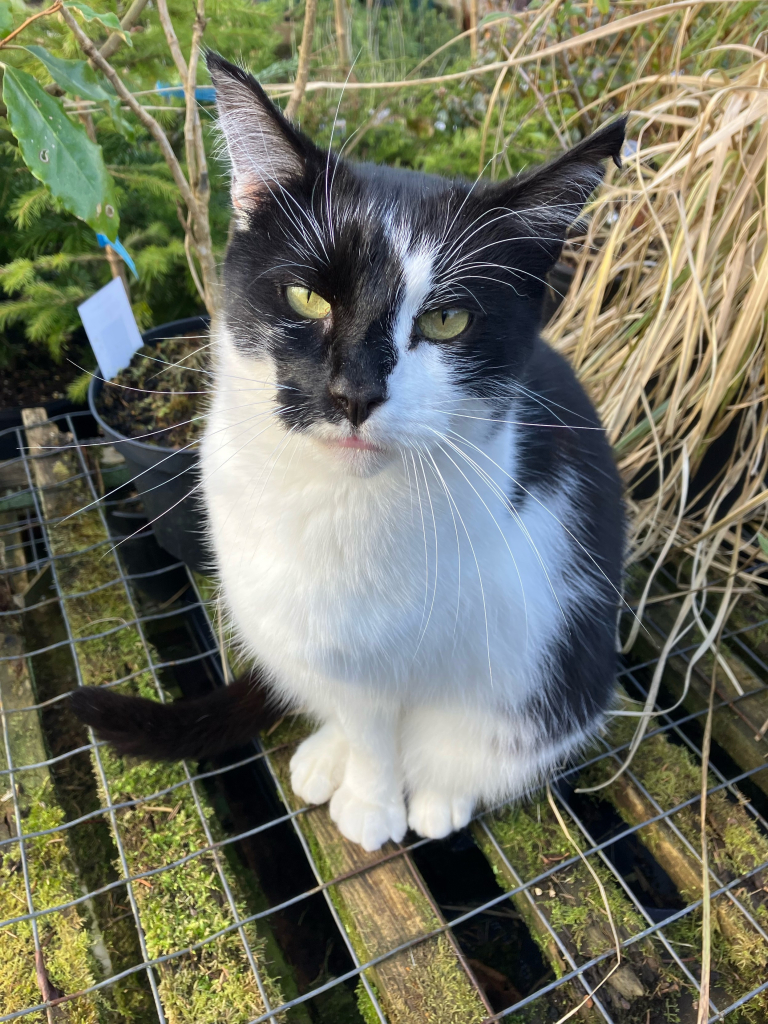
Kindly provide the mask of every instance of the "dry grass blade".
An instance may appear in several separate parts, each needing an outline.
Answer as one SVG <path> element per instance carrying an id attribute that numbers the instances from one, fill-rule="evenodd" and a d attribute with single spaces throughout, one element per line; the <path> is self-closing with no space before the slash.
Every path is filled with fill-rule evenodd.
<path id="1" fill-rule="evenodd" d="M 630 486 L 630 563 L 654 554 L 663 560 L 696 555 L 697 571 L 690 574 L 690 590 L 706 587 L 706 576 L 733 577 L 747 587 L 754 584 L 753 566 L 766 563 L 756 518 L 765 513 L 765 443 L 768 430 L 766 320 L 768 301 L 768 203 L 766 199 L 766 154 L 768 150 L 767 65 L 756 23 L 746 17 L 738 27 L 740 38 L 729 37 L 732 68 L 716 62 L 724 46 L 711 46 L 712 73 L 661 75 L 642 86 L 646 102 L 632 101 L 629 134 L 637 147 L 623 173 L 612 172 L 607 191 L 591 212 L 586 238 L 570 243 L 565 258 L 574 265 L 576 285 L 548 328 L 548 340 L 571 359 L 598 404 L 626 481 Z M 696 19 L 684 18 L 672 50 L 685 54 Z M 714 444 L 722 438 L 722 457 L 717 465 Z M 661 62 L 672 68 L 672 52 Z"/>

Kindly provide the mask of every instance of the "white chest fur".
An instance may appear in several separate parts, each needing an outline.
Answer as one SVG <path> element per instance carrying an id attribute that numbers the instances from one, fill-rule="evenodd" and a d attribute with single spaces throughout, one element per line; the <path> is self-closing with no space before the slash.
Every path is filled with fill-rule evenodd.
<path id="1" fill-rule="evenodd" d="M 506 424 L 481 445 L 485 455 L 464 445 L 476 469 L 446 441 L 395 459 L 371 476 L 351 476 L 318 442 L 300 432 L 289 433 L 275 418 L 270 386 L 253 380 L 269 373 L 268 366 L 230 353 L 224 356 L 203 450 L 203 478 L 211 531 L 225 598 L 240 640 L 291 699 L 320 712 L 333 685 L 372 688 L 380 697 L 416 707 L 452 696 L 473 705 L 519 707 L 540 680 L 553 639 L 562 631 L 573 594 L 564 593 L 561 566 L 568 550 L 568 533 L 561 523 L 569 511 L 565 499 L 530 500 L 517 518 L 504 499 L 514 476 L 514 427 Z"/>

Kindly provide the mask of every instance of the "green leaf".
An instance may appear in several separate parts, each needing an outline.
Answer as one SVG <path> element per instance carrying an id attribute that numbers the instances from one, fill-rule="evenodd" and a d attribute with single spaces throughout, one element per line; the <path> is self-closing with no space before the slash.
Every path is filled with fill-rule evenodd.
<path id="1" fill-rule="evenodd" d="M 136 131 L 132 123 L 122 115 L 119 102 L 110 105 L 110 112 L 112 120 L 116 130 L 131 143 L 135 143 L 136 139 Z"/>
<path id="2" fill-rule="evenodd" d="M 10 32 L 13 27 L 13 15 L 10 3 L 6 0 L 0 0 L 0 36 L 4 36 Z"/>
<path id="3" fill-rule="evenodd" d="M 30 45 L 25 47 L 27 51 L 37 58 L 43 63 L 53 79 L 61 88 L 72 95 L 98 102 L 115 102 L 118 97 L 108 82 L 103 84 L 98 81 L 94 72 L 86 61 L 63 59 L 50 54 L 44 47 L 37 45 Z"/>
<path id="4" fill-rule="evenodd" d="M 597 0 L 597 7 L 599 12 L 603 15 L 608 15 L 610 12 L 610 0 Z"/>
<path id="5" fill-rule="evenodd" d="M 761 533 L 757 533 L 757 538 L 761 549 L 764 555 L 768 556 L 768 538 L 764 537 Z"/>
<path id="6" fill-rule="evenodd" d="M 62 5 L 69 9 L 76 9 L 88 21 L 98 21 L 111 32 L 115 32 L 121 35 L 124 40 L 129 46 L 133 45 L 129 33 L 122 29 L 120 22 L 116 15 L 112 12 L 104 13 L 95 12 L 92 8 L 78 0 L 68 0 Z"/>
<path id="7" fill-rule="evenodd" d="M 8 119 L 11 130 L 18 141 L 21 154 L 31 173 L 46 185 L 65 207 L 93 229 L 113 240 L 117 236 L 119 221 L 113 181 L 104 164 L 101 148 L 89 139 L 83 127 L 68 118 L 59 100 L 49 95 L 30 74 L 6 64 L 3 82 L 3 99 L 8 110 Z"/>
<path id="8" fill-rule="evenodd" d="M 511 20 L 512 15 L 501 11 L 492 11 L 484 16 L 479 22 L 477 27 L 479 31 L 493 24 L 505 20 Z"/>
<path id="9" fill-rule="evenodd" d="M 298 65 L 298 57 L 292 57 L 275 61 L 260 71 L 256 72 L 256 76 L 259 82 L 266 83 L 277 81 L 284 81 L 290 76 L 296 73 Z"/>
<path id="10" fill-rule="evenodd" d="M 135 132 L 131 124 L 123 118 L 120 109 L 120 100 L 110 83 L 103 78 L 101 82 L 86 61 L 63 59 L 50 54 L 43 46 L 30 45 L 25 48 L 43 63 L 56 83 L 67 92 L 78 97 L 109 105 L 111 117 L 117 131 L 131 142 L 135 142 Z"/>

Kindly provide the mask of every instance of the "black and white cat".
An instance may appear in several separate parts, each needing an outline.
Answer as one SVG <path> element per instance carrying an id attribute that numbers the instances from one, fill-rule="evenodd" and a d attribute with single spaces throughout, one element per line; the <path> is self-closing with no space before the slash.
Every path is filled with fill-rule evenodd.
<path id="1" fill-rule="evenodd" d="M 559 256 L 566 231 L 602 178 L 605 158 L 619 162 L 625 121 L 611 123 L 553 162 L 510 181 L 471 183 L 346 161 L 313 145 L 279 113 L 253 78 L 215 54 L 207 55 L 231 169 L 234 222 L 225 262 L 222 309 L 213 333 L 215 389 L 202 448 L 202 475 L 210 534 L 226 608 L 238 641 L 261 668 L 261 684 L 248 680 L 204 700 L 163 707 L 103 693 L 78 695 L 77 712 L 124 750 L 156 756 L 202 755 L 243 739 L 270 718 L 263 683 L 279 707 L 301 707 L 320 728 L 298 748 L 291 763 L 293 789 L 308 804 L 330 803 L 330 814 L 344 835 L 369 850 L 404 836 L 408 824 L 422 836 L 441 837 L 467 824 L 476 806 L 518 797 L 536 786 L 594 736 L 612 699 L 615 676 L 615 621 L 624 544 L 620 481 L 596 414 L 568 365 L 538 338 L 546 274 Z"/>

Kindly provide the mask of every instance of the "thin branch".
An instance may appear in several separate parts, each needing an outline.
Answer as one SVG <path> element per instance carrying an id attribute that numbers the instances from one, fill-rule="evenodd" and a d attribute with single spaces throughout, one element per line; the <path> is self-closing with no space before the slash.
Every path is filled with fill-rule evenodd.
<path id="1" fill-rule="evenodd" d="M 309 69 L 317 11 L 317 0 L 306 0 L 305 16 L 299 55 L 297 74 L 285 112 L 286 117 L 291 119 L 295 117 L 306 90 L 309 74 Z"/>
<path id="2" fill-rule="evenodd" d="M 199 49 L 206 23 L 204 16 L 204 0 L 198 0 L 195 16 L 188 69 L 184 79 L 186 108 L 184 134 L 189 180 L 194 191 L 198 190 L 200 179 L 205 170 L 200 165 L 200 159 L 205 160 L 204 148 L 197 145 L 197 135 L 202 142 L 199 114 L 196 101 L 196 84 Z M 165 6 L 167 11 L 166 0 L 158 0 Z"/>
<path id="3" fill-rule="evenodd" d="M 199 216 L 194 225 L 194 242 L 202 272 L 206 307 L 213 314 L 217 301 L 217 273 L 213 256 L 209 217 L 209 177 L 200 116 L 196 98 L 197 68 L 201 42 L 206 27 L 205 10 L 205 0 L 197 0 L 187 77 L 185 81 L 185 95 L 186 111 L 184 132 L 189 181 L 199 209 Z"/>
<path id="4" fill-rule="evenodd" d="M 120 22 L 121 29 L 126 33 L 130 31 L 137 23 L 148 1 L 149 0 L 133 0 L 132 4 Z M 124 42 L 123 33 L 112 32 L 101 47 L 99 52 L 106 59 L 110 58 Z"/>
<path id="5" fill-rule="evenodd" d="M 334 10 L 336 37 L 338 55 L 340 64 L 345 74 L 349 73 L 352 62 L 348 28 L 348 15 L 345 0 L 334 0 Z"/>
<path id="6" fill-rule="evenodd" d="M 190 273 L 201 300 L 206 304 L 206 297 L 205 290 L 201 281 L 194 263 L 194 259 L 191 247 L 191 231 L 189 217 L 185 217 L 181 209 L 180 204 L 177 203 L 177 212 L 178 218 L 184 231 L 184 248 Z"/>
<path id="7" fill-rule="evenodd" d="M 62 7 L 60 11 L 63 18 L 75 37 L 81 49 L 107 77 L 118 94 L 147 129 L 158 144 L 184 201 L 189 210 L 196 216 L 197 212 L 197 203 L 177 158 L 161 126 L 142 106 L 127 88 L 117 73 L 99 51 L 67 9 Z"/>
<path id="8" fill-rule="evenodd" d="M 59 12 L 62 8 L 62 0 L 57 0 L 52 6 L 29 17 L 16 29 L 6 37 L 0 41 L 0 48 L 4 47 L 34 21 L 45 16 Z"/>
<path id="9" fill-rule="evenodd" d="M 127 88 L 115 70 L 103 56 L 66 8 L 61 8 L 61 15 L 75 37 L 81 49 L 104 74 L 112 84 L 115 90 L 146 128 L 158 144 L 188 211 L 192 228 L 192 238 L 201 266 L 205 288 L 205 300 L 209 313 L 214 314 L 217 294 L 217 273 L 213 253 L 208 216 L 207 189 L 207 173 L 205 194 L 198 195 L 187 179 L 166 135 L 159 123 L 150 115 Z M 201 11 L 203 0 L 199 0 Z M 203 140 L 200 136 L 200 149 Z"/>
<path id="10" fill-rule="evenodd" d="M 469 0 L 469 9 L 470 55 L 472 60 L 476 61 L 478 53 L 479 36 L 478 25 L 479 17 L 478 6 L 478 0 Z"/>
<path id="11" fill-rule="evenodd" d="M 167 42 L 178 71 L 182 85 L 187 81 L 188 75 L 188 71 L 186 62 L 181 50 L 170 16 L 167 4 L 167 0 L 157 0 L 158 12 L 161 24 L 165 34 Z"/>
<path id="12" fill-rule="evenodd" d="M 630 29 L 664 18 L 677 15 L 686 8 L 700 6 L 702 0 L 677 0 L 677 2 L 628 15 L 597 27 L 587 32 L 575 35 L 550 46 L 503 61 L 499 61 L 442 75 L 410 80 L 349 82 L 341 81 L 314 81 L 303 86 L 302 91 L 338 90 L 353 91 L 361 90 L 394 89 L 418 85 L 441 84 L 452 81 L 459 81 L 529 63 L 534 63 L 563 52 L 582 47 L 598 40 L 622 33 Z M 275 83 L 264 87 L 270 95 L 284 95 L 291 87 L 295 93 L 299 76 L 292 86 L 288 83 Z M 661 83 L 666 79 L 658 75 L 652 77 L 652 81 Z M 736 0 L 722 0 L 722 2 L 731 5 Z"/>

